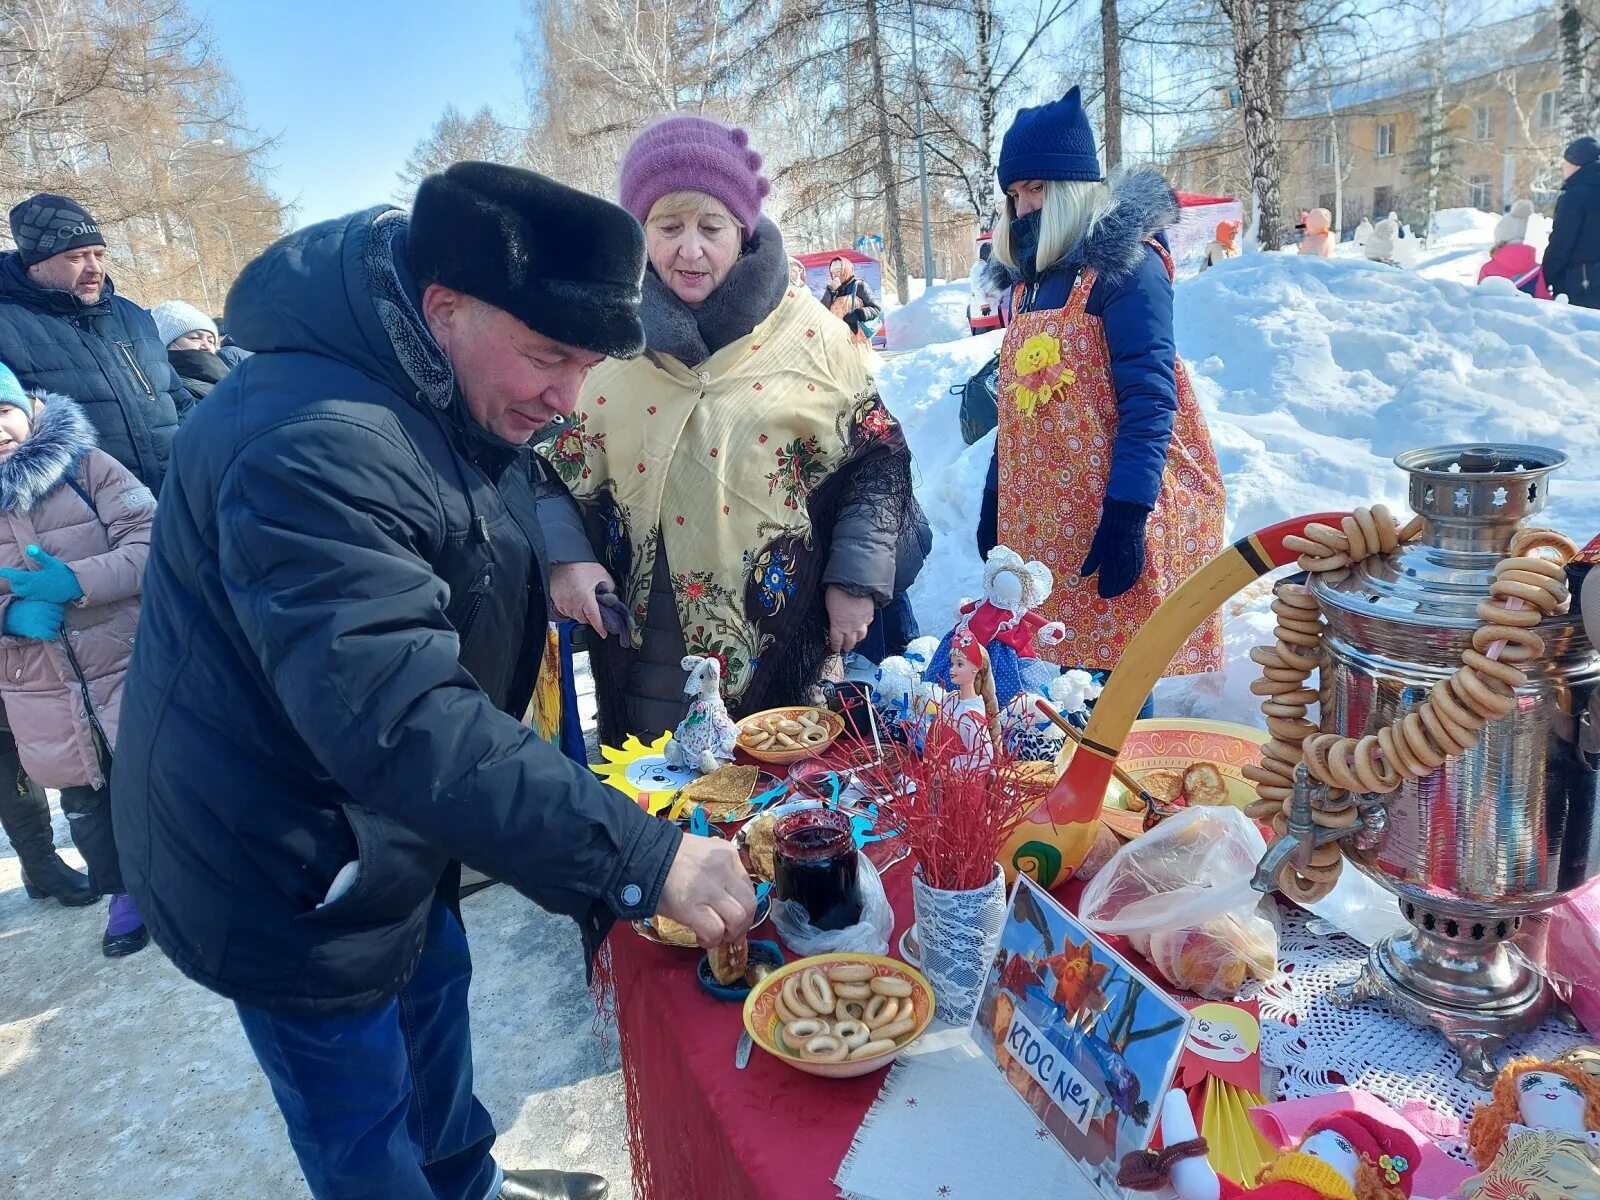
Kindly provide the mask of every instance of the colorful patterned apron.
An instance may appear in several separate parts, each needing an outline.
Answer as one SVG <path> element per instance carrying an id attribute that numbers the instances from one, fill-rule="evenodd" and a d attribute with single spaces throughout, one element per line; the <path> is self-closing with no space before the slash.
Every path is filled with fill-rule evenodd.
<path id="1" fill-rule="evenodd" d="M 1085 311 L 1096 273 L 1082 270 L 1063 309 L 1015 314 L 1007 332 L 1001 354 L 998 448 L 999 472 L 998 541 L 1028 558 L 1043 561 L 1056 577 L 1054 590 L 1039 612 L 1066 625 L 1066 640 L 1042 652 L 1061 666 L 1113 669 L 1130 639 L 1186 578 L 1223 549 L 1224 494 L 1219 465 L 1182 360 L 1175 361 L 1178 406 L 1159 495 L 1146 528 L 1146 562 L 1143 576 L 1131 590 L 1110 601 L 1099 598 L 1094 580 L 1079 577 L 1100 517 L 1118 424 L 1117 395 L 1101 320 Z M 1191 674 L 1221 669 L 1221 614 L 1215 614 L 1186 641 L 1164 674 Z M 1171 277 L 1171 259 L 1158 247 Z"/>

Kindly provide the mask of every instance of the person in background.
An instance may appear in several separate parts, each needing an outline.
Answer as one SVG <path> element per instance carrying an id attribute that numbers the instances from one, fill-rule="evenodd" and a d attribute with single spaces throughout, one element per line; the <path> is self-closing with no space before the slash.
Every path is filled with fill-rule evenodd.
<path id="1" fill-rule="evenodd" d="M 156 506 L 153 494 L 112 458 L 95 448 L 94 430 L 78 405 L 61 395 L 27 396 L 11 370 L 0 364 L 0 574 L 0 643 L 8 663 L 0 684 L 7 720 L 24 769 L 38 785 L 58 789 L 74 842 L 87 864 L 93 891 L 112 896 L 101 950 L 107 958 L 129 955 L 145 947 L 149 937 L 135 904 L 124 888 L 113 826 L 109 781 L 118 734 L 120 703 L 139 616 L 141 583 Z"/>
<path id="2" fill-rule="evenodd" d="M 1332 215 L 1327 208 L 1316 208 L 1302 213 L 1300 228 L 1304 229 L 1304 235 L 1298 246 L 1298 253 L 1326 258 L 1331 257 L 1333 250 L 1334 237 L 1331 231 Z"/>
<path id="3" fill-rule="evenodd" d="M 1543 299 L 1550 298 L 1542 277 L 1537 256 L 1526 240 L 1528 221 L 1535 209 L 1530 199 L 1519 199 L 1513 203 L 1509 211 L 1499 219 L 1494 230 L 1494 242 L 1490 257 L 1480 270 L 1477 280 L 1480 284 L 1490 277 L 1510 279 L 1517 287 Z"/>
<path id="4" fill-rule="evenodd" d="M 866 284 L 855 275 L 853 265 L 844 257 L 834 257 L 829 265 L 829 284 L 821 298 L 822 305 L 846 324 L 853 338 L 858 341 L 870 341 L 870 334 L 865 326 L 881 318 L 881 308 Z"/>
<path id="5" fill-rule="evenodd" d="M 910 454 L 898 423 L 885 407 L 850 335 L 809 293 L 790 287 L 782 234 L 760 208 L 769 186 L 745 132 L 699 116 L 675 113 L 645 128 L 624 155 L 620 184 L 621 203 L 644 225 L 649 261 L 641 313 L 647 339 L 643 358 L 602 363 L 589 375 L 573 422 L 545 452 L 582 510 L 565 509 L 566 536 L 557 534 L 555 503 L 546 519 L 553 560 L 552 597 L 559 612 L 605 633 L 596 593 L 620 591 L 635 623 L 634 636 L 603 638 L 595 651 L 602 742 L 617 746 L 630 731 L 649 740 L 676 726 L 686 713 L 684 657 L 717 657 L 728 707 L 736 717 L 777 706 L 811 703 L 829 657 L 856 649 L 901 582 L 916 572 L 901 556 L 919 543 L 904 535 L 913 510 Z"/>
<path id="6" fill-rule="evenodd" d="M 94 426 L 100 446 L 155 494 L 160 492 L 178 425 L 193 403 L 169 363 L 153 319 L 144 308 L 117 294 L 107 270 L 106 245 L 99 223 L 78 204 L 64 195 L 39 193 L 11 208 L 9 219 L 17 250 L 0 257 L 0 355 L 30 392 L 48 391 L 73 396 Z"/>
<path id="7" fill-rule="evenodd" d="M 538 681 L 550 610 L 540 498 L 561 490 L 525 446 L 541 427 L 572 409 L 586 373 L 606 355 L 632 356 L 644 348 L 638 308 L 644 237 L 627 212 L 525 169 L 463 161 L 421 181 L 410 213 L 384 205 L 292 232 L 247 266 L 228 295 L 228 325 L 259 351 L 196 408 L 179 442 L 152 543 L 112 797 L 125 876 L 155 941 L 184 974 L 228 998 L 270 1083 L 314 1200 L 600 1200 L 609 1189 L 598 1175 L 553 1170 L 503 1171 L 493 1158 L 494 1121 L 473 1095 L 469 946 L 458 909 L 462 861 L 575 922 L 589 963 L 614 922 L 664 914 L 689 926 L 708 948 L 744 937 L 754 911 L 754 891 L 733 847 L 656 820 L 520 722 Z"/>
<path id="8" fill-rule="evenodd" d="M 1131 168 L 1105 181 L 1078 87 L 1054 103 L 1021 110 L 1004 137 L 998 171 L 1007 206 L 994 234 L 996 269 L 1017 298 L 1001 351 L 996 452 L 991 474 L 996 490 L 984 503 L 994 523 L 979 533 L 980 548 L 1005 545 L 1025 558 L 1058 565 L 1058 583 L 1039 615 L 1064 624 L 1068 636 L 1045 651 L 1060 666 L 1108 672 L 1163 599 L 1223 548 L 1224 495 L 1220 468 L 1201 412 L 1174 344 L 1172 262 L 1163 238 L 1181 215 L 1175 193 L 1154 170 Z M 1178 675 L 1220 668 L 1221 621 L 1203 623 L 1168 668 Z"/>
<path id="9" fill-rule="evenodd" d="M 1600 141 L 1591 135 L 1575 139 L 1564 151 L 1562 163 L 1563 185 L 1555 207 L 1550 235 L 1543 260 L 1544 278 L 1552 295 L 1565 295 L 1572 304 L 1600 310 Z"/>
<path id="10" fill-rule="evenodd" d="M 1240 222 L 1224 220 L 1218 223 L 1215 230 L 1215 238 L 1207 247 L 1201 270 L 1206 270 L 1225 260 L 1237 257 L 1239 253 L 1237 238 L 1240 228 Z"/>
<path id="11" fill-rule="evenodd" d="M 167 348 L 169 361 L 194 404 L 204 399 L 232 368 L 219 354 L 218 331 L 215 322 L 195 306 L 179 300 L 168 300 L 151 309 L 160 336 Z"/>
<path id="12" fill-rule="evenodd" d="M 790 256 L 788 260 L 789 281 L 791 286 L 798 289 L 808 289 L 806 266 L 796 257 Z"/>

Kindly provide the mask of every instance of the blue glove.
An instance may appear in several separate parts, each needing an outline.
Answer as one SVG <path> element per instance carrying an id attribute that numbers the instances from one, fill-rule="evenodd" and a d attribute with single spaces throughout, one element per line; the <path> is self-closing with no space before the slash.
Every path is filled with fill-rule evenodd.
<path id="1" fill-rule="evenodd" d="M 44 641 L 58 640 L 65 617 L 65 606 L 59 603 L 18 597 L 12 600 L 5 610 L 3 629 L 4 633 L 23 638 Z"/>
<path id="2" fill-rule="evenodd" d="M 1097 592 L 1102 599 L 1110 599 L 1120 596 L 1132 588 L 1143 574 L 1145 562 L 1145 526 L 1151 510 L 1142 505 L 1107 498 L 1103 502 L 1101 520 L 1092 540 L 1088 555 L 1078 574 L 1086 578 L 1098 571 Z"/>
<path id="3" fill-rule="evenodd" d="M 83 597 L 83 590 L 75 574 L 69 566 L 45 552 L 36 545 L 29 545 L 25 551 L 39 566 L 37 570 L 13 568 L 0 568 L 0 575 L 9 583 L 11 592 L 21 598 L 48 602 L 58 605 L 71 603 Z"/>

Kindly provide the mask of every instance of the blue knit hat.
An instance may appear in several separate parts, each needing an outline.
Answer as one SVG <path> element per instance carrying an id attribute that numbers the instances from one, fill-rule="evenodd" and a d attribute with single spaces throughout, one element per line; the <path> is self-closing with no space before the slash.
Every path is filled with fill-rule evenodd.
<path id="1" fill-rule="evenodd" d="M 1004 136 L 997 175 L 1003 191 L 1017 181 L 1028 179 L 1099 181 L 1104 178 L 1098 158 L 1093 133 L 1083 109 L 1079 88 L 1075 85 L 1058 101 L 1020 111 Z"/>
<path id="2" fill-rule="evenodd" d="M 1600 141 L 1592 136 L 1583 136 L 1572 141 L 1564 152 L 1563 157 L 1565 161 L 1580 168 L 1600 159 Z"/>
<path id="3" fill-rule="evenodd" d="M 4 364 L 0 362 L 0 405 L 10 405 L 21 408 L 30 413 L 33 406 L 16 375 Z"/>

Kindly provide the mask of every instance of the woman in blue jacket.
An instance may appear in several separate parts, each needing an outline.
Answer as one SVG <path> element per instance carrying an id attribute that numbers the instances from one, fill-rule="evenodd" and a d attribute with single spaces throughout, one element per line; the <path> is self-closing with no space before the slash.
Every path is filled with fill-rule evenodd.
<path id="1" fill-rule="evenodd" d="M 1164 598 L 1222 547 L 1224 497 L 1219 465 L 1174 342 L 1172 268 L 1163 233 L 1179 218 L 1176 196 L 1155 171 L 1134 169 L 1104 180 L 1089 126 L 1076 87 L 1055 103 L 1021 111 L 1003 141 L 999 175 L 1007 207 L 995 231 L 991 270 L 1012 296 L 1013 314 L 1001 352 L 998 436 L 978 536 L 984 554 L 997 542 L 1050 567 L 1058 582 L 1041 615 L 1065 625 L 1068 637 L 1045 653 L 1060 665 L 1108 671 Z M 1221 623 L 1214 617 L 1187 642 L 1168 673 L 1192 673 L 1220 667 Z"/>

